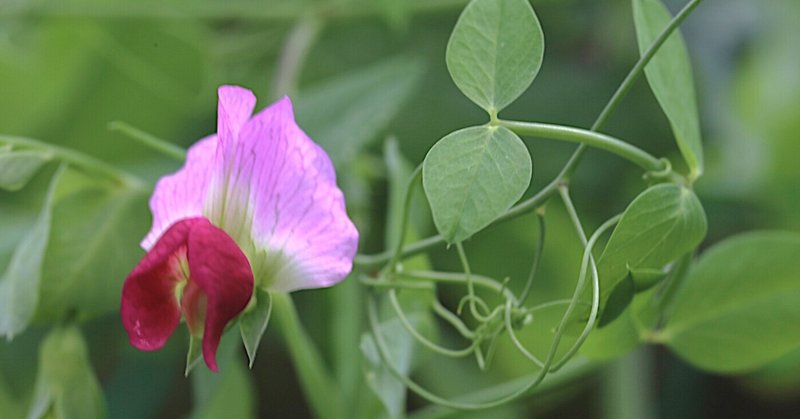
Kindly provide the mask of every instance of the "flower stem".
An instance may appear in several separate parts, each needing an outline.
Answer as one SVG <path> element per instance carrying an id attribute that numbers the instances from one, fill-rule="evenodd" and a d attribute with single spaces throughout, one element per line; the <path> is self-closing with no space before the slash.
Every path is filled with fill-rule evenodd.
<path id="1" fill-rule="evenodd" d="M 311 339 L 303 328 L 290 295 L 283 293 L 272 293 L 273 309 L 286 343 L 288 351 L 300 380 L 301 385 L 314 413 L 318 418 L 327 419 L 342 419 L 346 418 L 345 410 L 339 389 L 325 367 L 321 356 Z"/>
<path id="2" fill-rule="evenodd" d="M 507 128 L 520 135 L 538 137 L 575 142 L 605 150 L 615 154 L 628 160 L 648 171 L 663 171 L 666 167 L 665 162 L 636 147 L 631 144 L 608 135 L 573 127 L 549 124 L 529 122 L 498 120 L 497 124 Z"/>

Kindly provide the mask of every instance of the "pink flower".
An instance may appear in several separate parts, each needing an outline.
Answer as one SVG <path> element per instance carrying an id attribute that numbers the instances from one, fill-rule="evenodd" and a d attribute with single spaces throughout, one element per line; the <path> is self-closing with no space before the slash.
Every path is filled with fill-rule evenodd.
<path id="1" fill-rule="evenodd" d="M 158 181 L 150 203 L 154 218 L 152 228 L 141 244 L 148 253 L 126 279 L 122 293 L 121 316 L 132 345 L 140 350 L 155 350 L 162 347 L 184 316 L 193 336 L 202 336 L 203 357 L 210 370 L 217 370 L 215 355 L 224 327 L 247 307 L 255 286 L 271 292 L 289 292 L 297 289 L 327 287 L 339 282 L 350 272 L 358 241 L 358 232 L 346 214 L 343 195 L 337 186 L 333 167 L 328 155 L 295 124 L 290 100 L 287 96 L 250 118 L 256 102 L 253 93 L 240 87 L 224 86 L 219 89 L 218 134 L 201 140 L 190 148 L 183 169 Z"/>

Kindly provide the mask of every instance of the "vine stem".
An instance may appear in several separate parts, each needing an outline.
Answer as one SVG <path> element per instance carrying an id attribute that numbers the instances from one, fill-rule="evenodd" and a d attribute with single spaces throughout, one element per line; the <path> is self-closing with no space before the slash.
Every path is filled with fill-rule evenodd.
<path id="1" fill-rule="evenodd" d="M 703 0 L 690 0 L 671 21 L 631 69 L 593 124 L 589 131 L 599 131 L 616 109 L 657 51 L 675 30 Z M 558 192 L 559 185 L 567 183 L 579 164 L 588 146 L 582 143 L 574 152 L 560 173 L 546 186 L 531 198 L 516 205 L 495 220 L 493 224 L 505 221 L 527 213 L 541 205 Z M 403 247 L 402 256 L 409 256 L 418 254 L 445 242 L 441 235 L 434 235 Z M 377 267 L 387 262 L 393 255 L 387 251 L 373 255 L 357 255 L 354 261 L 355 266 L 365 269 Z"/>
<path id="2" fill-rule="evenodd" d="M 635 82 L 641 75 L 644 69 L 668 38 L 693 11 L 703 0 L 690 0 L 673 18 L 664 30 L 659 35 L 631 69 L 598 116 L 590 129 L 592 131 L 599 131 L 605 124 L 627 94 Z M 587 148 L 586 144 L 581 144 L 575 151 L 559 175 L 560 179 L 568 180 L 577 168 Z"/>
<path id="3" fill-rule="evenodd" d="M 649 172 L 657 172 L 665 170 L 669 165 L 663 160 L 655 157 L 631 144 L 608 135 L 589 130 L 566 126 L 541 123 L 503 120 L 497 120 L 496 124 L 507 128 L 519 135 L 545 138 L 575 142 L 605 150 L 624 158 L 639 166 Z"/>
<path id="4" fill-rule="evenodd" d="M 284 293 L 272 293 L 273 309 L 286 343 L 289 354 L 300 379 L 300 383 L 307 398 L 316 416 L 323 419 L 343 419 L 347 417 L 345 407 L 338 387 L 325 368 L 321 354 L 317 351 L 316 346 L 303 328 L 291 296 Z"/>
<path id="5" fill-rule="evenodd" d="M 109 177 L 125 185 L 135 189 L 144 191 L 150 188 L 144 181 L 133 175 L 110 165 L 86 154 L 52 144 L 28 138 L 4 135 L 0 135 L 0 143 L 9 144 L 13 146 L 20 146 L 39 150 L 48 153 L 64 162 L 81 168 L 85 170 L 92 171 Z"/>

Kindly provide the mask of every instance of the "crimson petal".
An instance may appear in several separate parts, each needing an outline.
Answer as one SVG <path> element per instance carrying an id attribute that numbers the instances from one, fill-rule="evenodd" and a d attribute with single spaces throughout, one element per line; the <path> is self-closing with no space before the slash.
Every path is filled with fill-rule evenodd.
<path id="1" fill-rule="evenodd" d="M 180 322 L 181 312 L 175 294 L 175 288 L 181 280 L 185 279 L 180 266 L 180 261 L 186 250 L 187 239 L 192 226 L 202 219 L 194 218 L 175 223 L 163 234 L 126 279 L 122 289 L 121 312 L 122 322 L 128 334 L 131 345 L 141 350 L 149 351 L 161 349 Z"/>
<path id="2" fill-rule="evenodd" d="M 204 218 L 191 227 L 188 238 L 187 255 L 191 281 L 199 287 L 207 299 L 202 347 L 206 365 L 213 371 L 217 371 L 216 353 L 225 325 L 234 318 L 247 306 L 253 291 L 253 275 L 251 267 L 246 257 L 232 238 Z"/>

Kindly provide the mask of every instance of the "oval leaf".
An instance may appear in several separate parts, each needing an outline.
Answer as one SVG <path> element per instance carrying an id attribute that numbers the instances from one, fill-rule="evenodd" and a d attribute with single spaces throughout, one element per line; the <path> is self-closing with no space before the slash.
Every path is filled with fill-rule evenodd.
<path id="1" fill-rule="evenodd" d="M 528 150 L 516 134 L 505 128 L 482 126 L 462 129 L 444 137 L 431 148 L 423 163 L 423 186 L 431 207 L 436 227 L 448 243 L 460 242 L 482 229 L 507 210 L 520 198 L 529 185 L 532 172 L 532 163 Z"/>
<path id="2" fill-rule="evenodd" d="M 20 189 L 25 186 L 28 182 L 51 157 L 48 153 L 42 152 L 25 150 L 27 151 L 16 151 L 4 152 L 0 151 L 0 189 L 15 191 Z"/>
<path id="3" fill-rule="evenodd" d="M 703 173 L 703 153 L 691 64 L 687 50 L 681 34 L 676 30 L 666 41 L 645 68 L 646 78 L 659 104 L 669 120 L 679 148 L 692 173 L 691 177 L 696 177 Z M 671 21 L 672 16 L 660 0 L 632 0 L 634 20 L 640 52 L 643 54 Z"/>
<path id="4" fill-rule="evenodd" d="M 607 324 L 630 303 L 635 287 L 632 282 L 623 289 L 616 289 L 622 284 L 626 284 L 625 280 L 631 271 L 659 269 L 697 247 L 705 236 L 707 228 L 705 213 L 699 200 L 691 190 L 675 184 L 659 184 L 644 191 L 627 208 L 598 261 L 601 290 L 601 304 L 605 308 L 600 323 Z"/>
<path id="5" fill-rule="evenodd" d="M 544 50 L 544 38 L 540 24 L 528 0 L 474 0 L 463 11 L 453 31 L 447 46 L 446 59 L 448 69 L 456 85 L 468 98 L 490 113 L 497 113 L 511 103 L 527 89 L 540 69 Z"/>
<path id="6" fill-rule="evenodd" d="M 800 347 L 800 245 L 800 234 L 785 232 L 756 232 L 740 235 L 726 240 L 707 251 L 692 270 L 676 296 L 670 319 L 660 335 L 668 346 L 688 361 L 705 369 L 722 372 L 740 372 L 758 368 Z"/>

